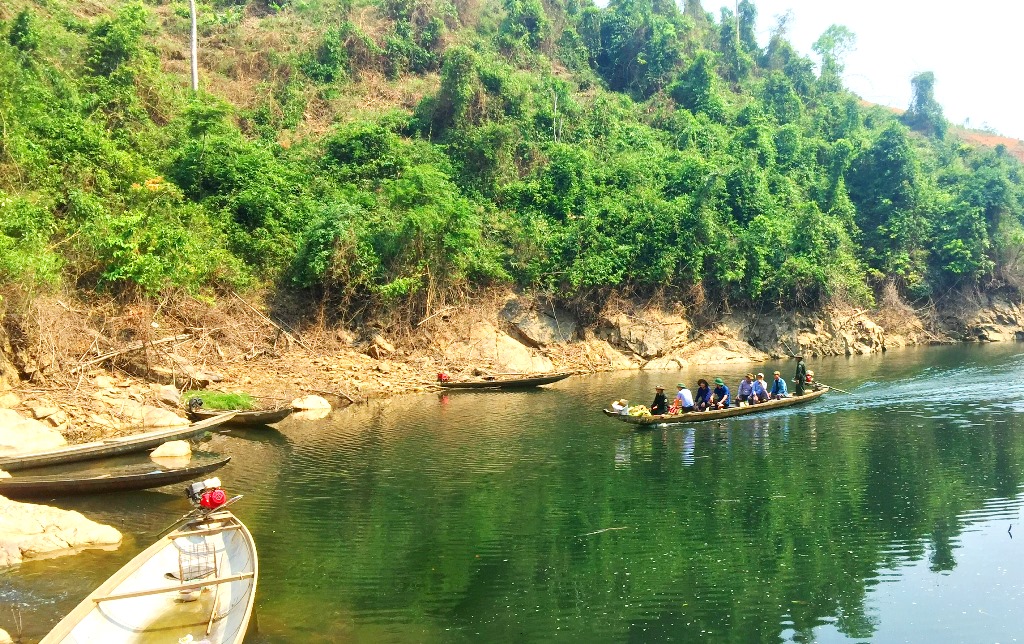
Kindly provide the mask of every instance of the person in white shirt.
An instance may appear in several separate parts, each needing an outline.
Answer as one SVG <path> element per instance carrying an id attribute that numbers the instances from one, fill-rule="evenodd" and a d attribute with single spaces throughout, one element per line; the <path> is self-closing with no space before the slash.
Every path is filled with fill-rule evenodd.
<path id="1" fill-rule="evenodd" d="M 694 411 L 694 402 L 691 391 L 682 383 L 677 383 L 677 393 L 675 397 L 675 400 L 679 408 L 683 411 Z"/>

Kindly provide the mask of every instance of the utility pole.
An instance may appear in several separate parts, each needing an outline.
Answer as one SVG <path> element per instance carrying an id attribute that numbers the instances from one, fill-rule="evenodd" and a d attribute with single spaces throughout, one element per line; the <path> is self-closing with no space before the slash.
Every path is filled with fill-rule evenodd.
<path id="1" fill-rule="evenodd" d="M 197 33 L 197 24 L 195 0 L 189 0 L 190 7 L 191 29 L 191 84 L 193 93 L 198 93 L 198 56 Z"/>

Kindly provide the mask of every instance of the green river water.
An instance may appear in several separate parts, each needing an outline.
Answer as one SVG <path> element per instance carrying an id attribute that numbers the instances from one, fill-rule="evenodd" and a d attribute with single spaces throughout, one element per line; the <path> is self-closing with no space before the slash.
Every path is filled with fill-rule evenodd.
<path id="1" fill-rule="evenodd" d="M 808 361 L 820 380 L 851 391 L 761 416 L 640 431 L 599 413 L 615 397 L 650 404 L 654 385 L 721 375 L 732 387 L 748 367 L 731 365 L 668 373 L 622 373 L 577 377 L 534 392 L 408 395 L 345 410 L 319 422 L 286 421 L 276 430 L 250 430 L 212 437 L 206 448 L 234 456 L 231 464 L 218 472 L 229 492 L 246 494 L 232 509 L 254 534 L 260 557 L 257 642 L 1010 642 L 1024 639 L 1024 353 L 1020 344 L 897 350 L 881 356 Z M 176 486 L 169 489 L 53 501 L 120 528 L 127 537 L 121 548 L 23 564 L 0 572 L 0 627 L 35 642 L 92 589 L 153 540 L 159 531 L 189 508 Z M 756 365 L 792 376 L 792 361 Z"/>

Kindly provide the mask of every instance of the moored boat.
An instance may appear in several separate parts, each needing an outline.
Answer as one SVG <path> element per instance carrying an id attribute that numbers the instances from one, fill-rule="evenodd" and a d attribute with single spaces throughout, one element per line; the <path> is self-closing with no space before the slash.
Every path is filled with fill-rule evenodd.
<path id="1" fill-rule="evenodd" d="M 183 440 L 195 437 L 231 419 L 235 412 L 226 412 L 186 427 L 176 427 L 62 447 L 46 451 L 14 455 L 0 458 L 0 469 L 11 471 L 89 460 L 153 449 L 167 441 Z"/>
<path id="2" fill-rule="evenodd" d="M 240 644 L 246 634 L 252 614 L 258 576 L 258 559 L 254 541 L 246 527 L 231 512 L 215 510 L 207 516 L 184 524 L 180 528 L 160 539 L 130 561 L 82 601 L 42 640 L 43 644 L 97 642 L 155 642 L 206 641 L 212 644 Z"/>
<path id="3" fill-rule="evenodd" d="M 752 414 L 763 413 L 782 408 L 807 403 L 827 393 L 828 388 L 824 386 L 820 389 L 809 392 L 801 396 L 792 395 L 786 398 L 746 406 L 700 412 L 696 411 L 670 415 L 635 416 L 618 414 L 606 409 L 602 411 L 607 415 L 612 416 L 624 422 L 637 425 L 654 425 L 666 423 L 691 423 L 702 422 Z"/>
<path id="4" fill-rule="evenodd" d="M 294 411 L 290 406 L 278 409 L 246 411 L 236 410 L 234 416 L 223 424 L 224 427 L 257 427 L 277 423 L 288 417 Z M 222 413 L 227 410 L 203 409 L 188 410 L 188 417 L 195 422 L 210 418 Z"/>
<path id="5" fill-rule="evenodd" d="M 201 459 L 184 467 L 167 468 L 154 463 L 144 463 L 139 465 L 120 468 L 112 472 L 98 472 L 94 470 L 82 472 L 66 472 L 55 474 L 20 476 L 0 479 L 0 495 L 10 498 L 23 498 L 45 496 L 58 496 L 147 489 L 178 483 L 196 478 L 212 472 L 227 464 L 232 457 Z"/>
<path id="6" fill-rule="evenodd" d="M 450 381 L 438 383 L 442 388 L 457 389 L 509 389 L 534 387 L 554 383 L 569 377 L 572 373 L 566 372 L 532 375 L 523 375 L 519 377 L 493 376 L 486 376 L 476 380 Z"/>

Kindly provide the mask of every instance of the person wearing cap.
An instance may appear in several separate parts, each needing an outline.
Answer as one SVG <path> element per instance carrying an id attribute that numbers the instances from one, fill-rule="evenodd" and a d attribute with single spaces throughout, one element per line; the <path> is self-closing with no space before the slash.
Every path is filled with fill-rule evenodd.
<path id="1" fill-rule="evenodd" d="M 745 403 L 749 403 L 752 393 L 752 388 L 754 379 L 754 375 L 751 373 L 747 373 L 739 384 L 736 401 L 740 404 Z"/>
<path id="2" fill-rule="evenodd" d="M 712 393 L 707 380 L 699 378 L 697 392 L 696 390 L 694 401 L 694 406 L 697 411 L 705 411 L 711 408 L 711 399 Z"/>
<path id="3" fill-rule="evenodd" d="M 655 398 L 650 407 L 650 411 L 651 415 L 661 415 L 666 413 L 668 409 L 667 399 L 664 393 L 664 387 L 660 385 L 655 386 L 656 392 Z"/>
<path id="4" fill-rule="evenodd" d="M 694 411 L 694 400 L 691 392 L 684 383 L 677 383 L 677 393 L 675 397 L 674 405 L 678 407 L 680 411 Z"/>
<path id="5" fill-rule="evenodd" d="M 714 407 L 718 409 L 728 408 L 731 401 L 730 390 L 725 384 L 723 379 L 719 377 L 714 380 L 716 385 L 712 393 L 712 402 Z"/>
<path id="6" fill-rule="evenodd" d="M 770 397 L 767 385 L 764 379 L 764 373 L 758 373 L 752 385 L 752 392 L 750 400 L 751 404 L 755 404 L 768 401 Z"/>
<path id="7" fill-rule="evenodd" d="M 779 371 L 774 371 L 774 381 L 770 393 L 770 399 L 780 399 L 788 397 L 788 391 L 787 386 Z"/>
<path id="8" fill-rule="evenodd" d="M 802 355 L 796 355 L 797 363 L 795 377 L 795 393 L 798 397 L 804 395 L 805 382 L 807 373 L 806 366 Z"/>

